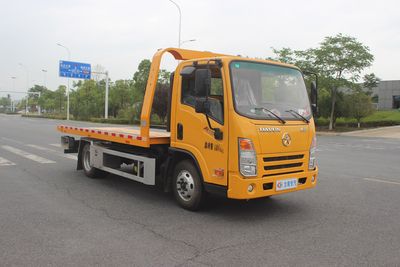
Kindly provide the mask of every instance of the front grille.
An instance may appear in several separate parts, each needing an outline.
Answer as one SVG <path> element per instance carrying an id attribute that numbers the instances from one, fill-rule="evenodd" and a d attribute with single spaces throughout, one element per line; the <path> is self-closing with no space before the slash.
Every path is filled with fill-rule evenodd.
<path id="1" fill-rule="evenodd" d="M 303 165 L 303 163 L 301 162 L 299 163 L 295 163 L 279 165 L 265 166 L 264 167 L 265 170 L 269 170 L 282 169 L 286 168 L 299 167 Z"/>
<path id="2" fill-rule="evenodd" d="M 265 177 L 280 175 L 299 173 L 304 172 L 305 164 L 304 154 L 295 154 L 291 155 L 279 155 L 263 156 L 263 170 L 264 168 L 263 177 Z"/>
<path id="3" fill-rule="evenodd" d="M 286 160 L 301 159 L 305 156 L 301 154 L 299 155 L 291 155 L 285 156 L 269 157 L 264 157 L 263 160 L 264 162 L 279 161 Z"/>

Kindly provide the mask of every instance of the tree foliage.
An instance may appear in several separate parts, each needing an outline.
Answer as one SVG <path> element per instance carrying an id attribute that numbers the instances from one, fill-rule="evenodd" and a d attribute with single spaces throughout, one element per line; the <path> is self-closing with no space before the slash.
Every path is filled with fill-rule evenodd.
<path id="1" fill-rule="evenodd" d="M 3 113 L 8 111 L 11 110 L 11 99 L 10 95 L 7 95 L 7 97 L 1 97 L 0 100 L 0 112 L 2 112 Z"/>
<path id="2" fill-rule="evenodd" d="M 364 81 L 363 84 L 364 88 L 368 89 L 367 90 L 367 94 L 369 95 L 372 95 L 373 88 L 375 88 L 378 86 L 379 82 L 381 79 L 377 77 L 374 73 L 372 73 L 364 75 L 363 80 Z"/>
<path id="3" fill-rule="evenodd" d="M 305 70 L 317 72 L 320 78 L 320 86 L 328 90 L 330 95 L 330 100 L 329 107 L 329 130 L 333 129 L 336 119 L 340 113 L 336 109 L 338 105 L 335 103 L 339 100 L 338 93 L 338 89 L 342 87 L 354 87 L 354 83 L 360 78 L 361 72 L 372 64 L 374 57 L 369 51 L 368 47 L 364 45 L 355 38 L 341 34 L 330 37 L 326 37 L 318 47 L 305 50 L 293 50 L 289 48 L 284 48 L 280 50 L 272 49 L 276 56 L 275 59 L 294 64 Z"/>
<path id="4" fill-rule="evenodd" d="M 153 102 L 152 113 L 156 114 L 160 119 L 163 124 L 167 115 L 168 95 L 169 87 L 170 89 L 169 83 L 159 83 L 156 89 Z"/>
<path id="5" fill-rule="evenodd" d="M 349 115 L 357 120 L 358 126 L 359 129 L 360 127 L 360 123 L 362 118 L 366 117 L 372 114 L 374 110 L 372 105 L 371 98 L 371 97 L 364 92 L 360 90 L 359 91 L 355 91 L 349 95 L 348 95 L 346 99 L 348 111 Z"/>
<path id="6" fill-rule="evenodd" d="M 75 84 L 75 90 L 71 90 L 70 95 L 70 111 L 74 118 L 87 120 L 93 117 L 102 117 L 104 113 L 104 109 L 105 83 L 104 81 L 97 83 L 93 80 L 85 80 L 84 82 L 80 81 Z"/>

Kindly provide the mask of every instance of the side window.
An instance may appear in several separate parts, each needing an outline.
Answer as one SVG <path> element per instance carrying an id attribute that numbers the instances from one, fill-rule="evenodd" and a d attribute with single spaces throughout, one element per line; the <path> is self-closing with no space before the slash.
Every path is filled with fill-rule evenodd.
<path id="1" fill-rule="evenodd" d="M 211 83 L 210 94 L 208 99 L 210 104 L 210 112 L 208 115 L 213 119 L 222 125 L 224 122 L 224 105 L 223 84 L 222 79 L 221 72 L 219 68 L 211 68 Z M 195 106 L 196 98 L 194 90 L 195 84 L 195 78 L 193 74 L 193 77 L 187 78 L 182 78 L 182 82 L 181 89 L 182 90 L 181 97 L 181 103 L 187 105 L 194 107 Z"/>
<path id="2" fill-rule="evenodd" d="M 188 78 L 182 78 L 182 82 L 181 89 L 182 90 L 181 97 L 181 103 L 184 104 L 189 105 L 194 107 L 195 103 L 195 94 L 194 90 L 195 84 L 195 76 Z"/>
<path id="3" fill-rule="evenodd" d="M 210 106 L 210 112 L 208 115 L 219 123 L 224 125 L 224 94 L 223 83 L 220 69 L 215 68 L 217 69 L 212 69 L 212 73 L 211 84 L 209 100 Z"/>

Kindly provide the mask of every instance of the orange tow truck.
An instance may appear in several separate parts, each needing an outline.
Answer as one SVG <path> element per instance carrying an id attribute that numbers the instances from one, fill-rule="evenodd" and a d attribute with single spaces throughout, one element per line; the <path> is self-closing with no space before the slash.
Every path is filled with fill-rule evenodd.
<path id="1" fill-rule="evenodd" d="M 83 170 L 87 177 L 96 178 L 112 173 L 149 185 L 160 185 L 168 192 L 172 191 L 177 202 L 185 209 L 194 210 L 199 209 L 208 192 L 235 199 L 249 199 L 266 197 L 315 187 L 319 170 L 316 164 L 316 135 L 313 115 L 317 108 L 317 90 L 315 82 L 311 83 L 310 97 L 307 92 L 302 72 L 295 66 L 272 61 L 246 58 L 215 53 L 172 48 L 156 51 L 153 58 L 142 106 L 140 127 L 78 127 L 60 124 L 57 129 L 64 134 L 61 138 L 65 153 L 78 153 L 77 170 Z M 167 126 L 165 130 L 158 130 L 150 127 L 150 117 L 162 56 L 167 52 L 172 54 L 179 64 L 171 76 L 168 101 Z"/>

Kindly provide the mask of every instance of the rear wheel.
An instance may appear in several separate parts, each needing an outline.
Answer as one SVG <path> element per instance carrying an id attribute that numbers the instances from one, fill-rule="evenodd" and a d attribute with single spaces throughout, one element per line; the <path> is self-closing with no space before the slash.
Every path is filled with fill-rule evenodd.
<path id="1" fill-rule="evenodd" d="M 190 160 L 184 160 L 176 165 L 174 172 L 173 181 L 172 187 L 175 198 L 179 205 L 186 209 L 194 211 L 199 209 L 201 206 L 205 197 L 205 195 L 199 173 L 197 169 L 194 165 Z"/>
<path id="2" fill-rule="evenodd" d="M 90 162 L 90 143 L 85 143 L 84 148 L 83 146 L 81 158 L 83 170 L 86 176 L 90 178 L 101 178 L 105 177 L 108 173 L 93 167 Z"/>

